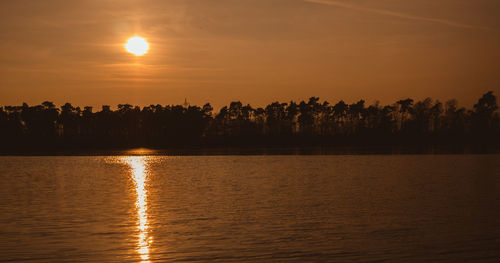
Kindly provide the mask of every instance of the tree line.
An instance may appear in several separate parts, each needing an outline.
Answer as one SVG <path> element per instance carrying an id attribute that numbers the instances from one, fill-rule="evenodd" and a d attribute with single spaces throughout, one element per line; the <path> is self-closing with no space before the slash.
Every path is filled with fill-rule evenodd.
<path id="1" fill-rule="evenodd" d="M 313 96 L 306 101 L 284 103 L 274 102 L 264 107 L 254 108 L 236 101 L 214 113 L 213 107 L 208 103 L 202 106 L 180 105 L 152 105 L 145 107 L 121 104 L 113 111 L 110 106 L 102 106 L 101 110 L 96 112 L 89 106 L 82 108 L 66 103 L 59 108 L 48 100 L 40 105 L 0 106 L 0 145 L 5 151 L 12 150 L 72 148 L 155 147 L 159 148 L 178 147 L 246 146 L 347 146 L 364 147 L 405 146 L 414 147 L 434 145 L 443 145 L 451 147 L 478 146 L 498 148 L 500 135 L 500 120 L 496 98 L 493 92 L 488 92 L 479 99 L 471 110 L 459 106 L 456 100 L 450 100 L 444 103 L 427 98 L 418 102 L 410 98 L 397 101 L 389 105 L 366 105 L 364 100 L 349 104 L 341 100 L 334 105 Z"/>

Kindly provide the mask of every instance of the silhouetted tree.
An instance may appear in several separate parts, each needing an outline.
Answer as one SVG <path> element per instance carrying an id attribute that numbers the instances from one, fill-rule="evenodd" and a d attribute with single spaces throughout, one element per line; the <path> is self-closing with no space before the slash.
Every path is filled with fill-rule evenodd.
<path id="1" fill-rule="evenodd" d="M 407 115 L 412 112 L 413 99 L 407 98 L 409 99 L 401 100 L 400 100 L 396 102 L 399 106 L 400 119 L 398 125 L 398 129 L 403 129 L 406 121 Z"/>
<path id="2" fill-rule="evenodd" d="M 472 113 L 472 118 L 473 124 L 472 126 L 475 131 L 482 133 L 490 131 L 494 124 L 493 123 L 494 117 L 494 113 L 498 108 L 495 95 L 494 97 L 492 90 L 482 96 L 478 101 L 478 103 L 474 105 L 474 110 Z"/>

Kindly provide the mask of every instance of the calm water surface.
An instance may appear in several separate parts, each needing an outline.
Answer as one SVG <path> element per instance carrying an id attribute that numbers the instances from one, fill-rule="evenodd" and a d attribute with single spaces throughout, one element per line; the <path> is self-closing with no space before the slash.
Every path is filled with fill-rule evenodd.
<path id="1" fill-rule="evenodd" d="M 338 156 L 203 156 L 179 157 L 157 156 L 73 157 L 0 157 L 0 261 L 39 262 L 338 262 L 500 262 L 500 155 L 404 155 Z"/>

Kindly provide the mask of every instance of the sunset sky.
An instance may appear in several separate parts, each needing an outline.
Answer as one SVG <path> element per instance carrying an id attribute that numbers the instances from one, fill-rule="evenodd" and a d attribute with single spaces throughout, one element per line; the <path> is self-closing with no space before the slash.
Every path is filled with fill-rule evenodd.
<path id="1" fill-rule="evenodd" d="M 398 99 L 409 97 L 420 100 L 428 96 L 443 100 L 456 97 L 463 106 L 469 106 L 490 89 L 500 96 L 500 1 L 496 0 L 283 0 L 73 0 L 1 0 L 0 8 L 0 105 L 38 104 L 47 99 L 60 105 L 68 101 L 78 106 L 127 103 L 138 105 L 183 103 L 185 98 L 194 105 L 210 102 L 217 108 L 237 99 L 258 107 L 273 101 L 301 100 L 314 96 L 333 102 L 343 99 L 350 102 L 363 98 L 369 103 L 379 100 L 383 103 L 391 103 Z M 145 56 L 135 56 L 125 51 L 126 40 L 136 35 L 145 38 L 151 47 Z"/>

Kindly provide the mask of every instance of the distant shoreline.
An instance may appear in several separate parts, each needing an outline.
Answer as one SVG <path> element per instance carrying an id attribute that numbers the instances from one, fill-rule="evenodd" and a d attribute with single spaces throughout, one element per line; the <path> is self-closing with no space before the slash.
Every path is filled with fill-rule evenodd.
<path id="1" fill-rule="evenodd" d="M 129 154 L 131 149 L 143 147 L 156 150 L 147 153 L 182 155 L 273 154 L 395 154 L 416 153 L 420 154 L 445 153 L 500 153 L 500 114 L 496 96 L 490 91 L 482 96 L 471 110 L 458 106 L 457 100 L 450 100 L 444 104 L 429 98 L 415 102 L 409 98 L 385 106 L 377 104 L 366 106 L 364 99 L 350 105 L 341 100 L 333 105 L 314 96 L 305 101 L 285 103 L 273 102 L 264 108 L 254 108 L 239 101 L 233 102 L 216 113 L 209 103 L 202 106 L 180 105 L 151 105 L 143 108 L 127 104 L 120 104 L 115 112 L 105 105 L 101 111 L 93 112 L 92 107 L 74 107 L 68 102 L 59 108 L 49 101 L 33 106 L 26 105 L 0 107 L 0 154 L 5 155 L 117 155 Z"/>
<path id="2" fill-rule="evenodd" d="M 103 149 L 65 149 L 41 150 L 19 151 L 0 151 L 0 156 L 190 156 L 245 155 L 429 155 L 440 154 L 449 155 L 486 154 L 500 154 L 500 148 L 485 148 L 481 149 L 475 148 L 457 148 L 453 149 L 448 147 L 424 147 L 420 148 L 400 147 L 336 147 L 312 146 L 310 147 L 218 147 L 196 148 L 184 147 L 186 148 L 170 148 L 166 149 L 154 148 L 125 148 Z"/>

